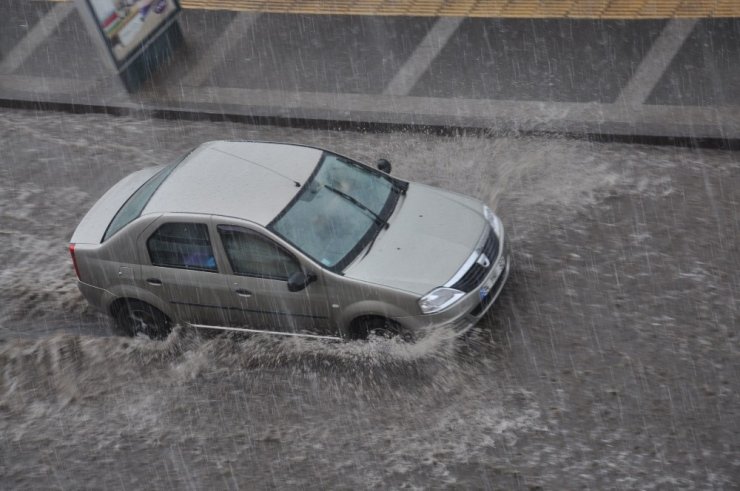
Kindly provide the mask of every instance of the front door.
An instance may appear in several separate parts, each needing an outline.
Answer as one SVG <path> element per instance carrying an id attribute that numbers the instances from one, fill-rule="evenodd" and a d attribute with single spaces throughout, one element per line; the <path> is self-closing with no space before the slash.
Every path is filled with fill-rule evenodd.
<path id="1" fill-rule="evenodd" d="M 229 306 L 232 311 L 238 312 L 245 327 L 264 330 L 299 334 L 338 335 L 333 328 L 321 271 L 315 267 L 311 272 L 317 275 L 317 279 L 301 291 L 289 292 L 286 281 L 293 272 L 307 270 L 292 253 L 258 231 L 240 225 L 218 224 L 217 229 L 221 247 L 231 270 L 225 278 L 230 294 Z"/>

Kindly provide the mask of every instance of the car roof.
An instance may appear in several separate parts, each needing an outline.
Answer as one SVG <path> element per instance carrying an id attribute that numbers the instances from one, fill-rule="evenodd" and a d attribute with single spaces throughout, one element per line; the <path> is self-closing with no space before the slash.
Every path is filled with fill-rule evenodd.
<path id="1" fill-rule="evenodd" d="M 296 195 L 311 175 L 319 162 L 323 151 L 312 147 L 280 143 L 237 141 L 210 141 L 199 146 L 181 161 L 150 199 L 142 214 L 157 213 L 191 213 L 220 215 L 241 218 L 263 225 L 270 223 Z"/>

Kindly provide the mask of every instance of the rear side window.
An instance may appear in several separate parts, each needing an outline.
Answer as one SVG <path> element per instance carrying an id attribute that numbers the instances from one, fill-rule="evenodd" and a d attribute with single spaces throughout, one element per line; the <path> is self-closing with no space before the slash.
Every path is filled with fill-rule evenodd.
<path id="1" fill-rule="evenodd" d="M 166 223 L 159 227 L 147 240 L 147 247 L 151 262 L 154 266 L 160 266 L 203 271 L 217 271 L 217 266 L 210 239 L 207 225 L 195 223 Z"/>
<path id="2" fill-rule="evenodd" d="M 173 164 L 163 169 L 152 177 L 133 193 L 116 214 L 104 234 L 103 241 L 106 240 L 139 216 L 151 197 L 161 184 L 175 168 L 177 164 Z"/>

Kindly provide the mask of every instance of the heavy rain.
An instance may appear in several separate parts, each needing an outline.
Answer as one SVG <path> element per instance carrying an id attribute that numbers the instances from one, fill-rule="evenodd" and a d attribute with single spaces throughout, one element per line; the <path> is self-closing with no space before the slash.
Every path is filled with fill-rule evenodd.
<path id="1" fill-rule="evenodd" d="M 722 0 L 692 9 L 689 1 L 636 1 L 628 12 L 609 1 L 591 11 L 585 1 L 519 2 L 409 2 L 264 2 L 182 1 L 167 48 L 138 66 L 121 50 L 137 42 L 133 33 L 106 38 L 116 27 L 89 29 L 97 5 L 128 2 L 61 2 L 0 0 L 0 303 L 0 487 L 4 489 L 429 489 L 735 489 L 740 479 L 740 315 L 740 119 L 736 110 L 740 94 L 740 8 Z M 107 315 L 92 308 L 79 291 L 67 244 L 82 217 L 109 188 L 134 171 L 168 163 L 209 140 L 255 140 L 295 143 L 325 148 L 372 165 L 379 157 L 391 161 L 393 177 L 471 196 L 490 206 L 503 219 L 511 249 L 511 275 L 490 311 L 463 337 L 442 325 L 414 342 L 378 336 L 343 342 L 263 334 L 223 333 L 178 324 L 164 340 L 121 336 Z M 178 2 L 138 3 L 152 12 L 126 20 L 143 25 Z"/>

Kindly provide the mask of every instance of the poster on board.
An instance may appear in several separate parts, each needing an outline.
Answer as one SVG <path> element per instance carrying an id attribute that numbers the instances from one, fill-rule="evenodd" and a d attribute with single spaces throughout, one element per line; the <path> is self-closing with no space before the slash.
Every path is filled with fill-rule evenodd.
<path id="1" fill-rule="evenodd" d="M 116 66 L 120 68 L 128 62 L 141 46 L 157 34 L 162 27 L 168 25 L 181 8 L 177 0 L 85 0 L 85 1 L 106 44 Z"/>

